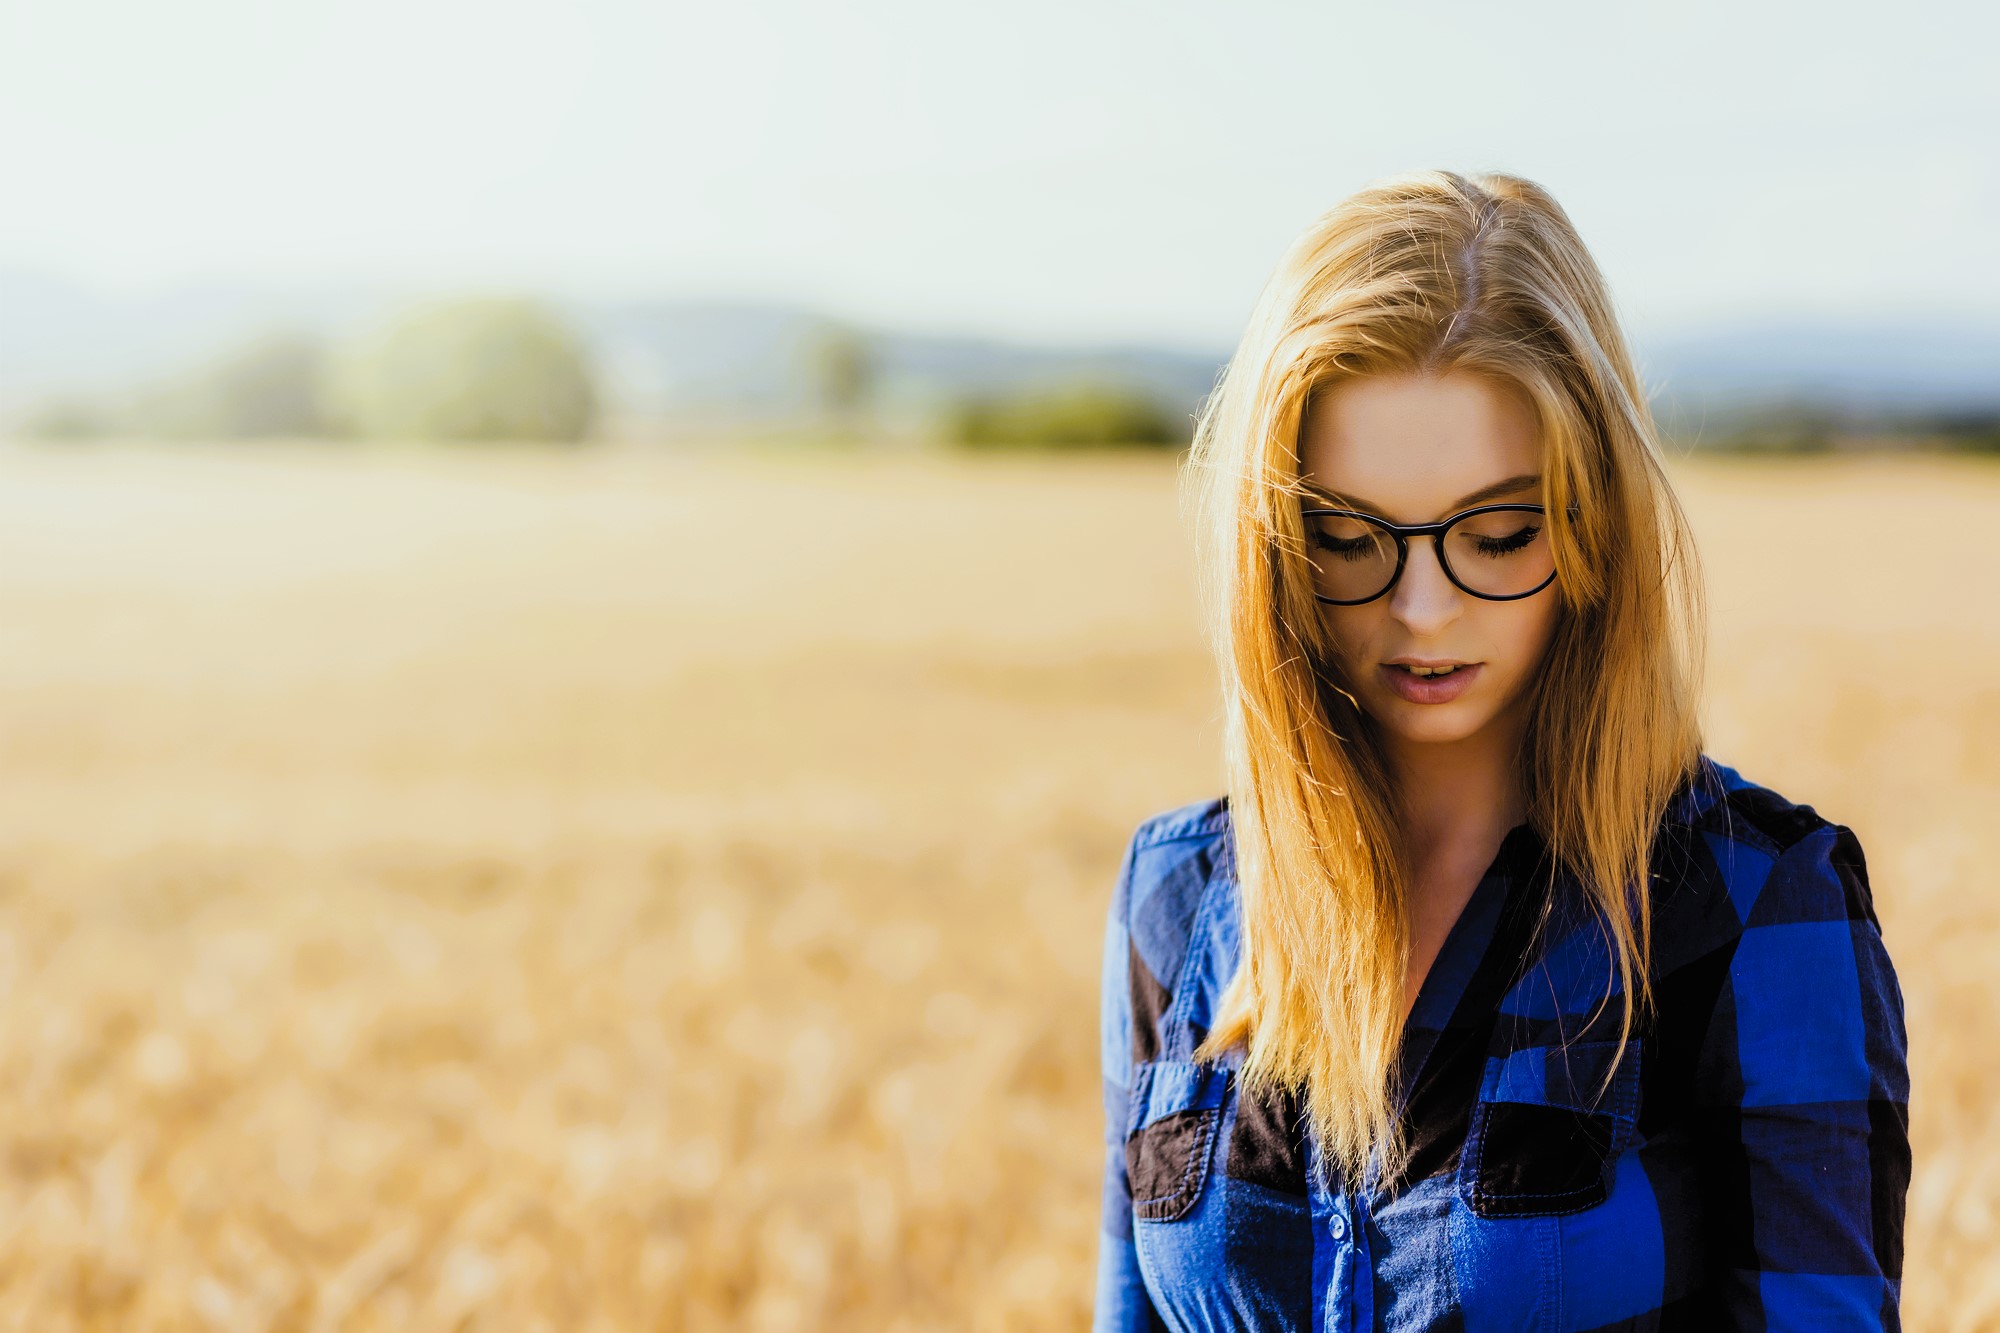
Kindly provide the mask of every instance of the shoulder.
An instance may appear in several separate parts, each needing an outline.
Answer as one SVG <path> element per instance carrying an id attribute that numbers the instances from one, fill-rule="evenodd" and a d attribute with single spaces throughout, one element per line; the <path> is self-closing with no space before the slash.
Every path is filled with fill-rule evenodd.
<path id="1" fill-rule="evenodd" d="M 1227 797 L 1218 797 L 1164 810 L 1141 821 L 1130 838 L 1111 911 L 1113 929 L 1128 940 L 1132 961 L 1161 988 L 1172 986 L 1186 956 L 1198 913 L 1211 883 L 1233 867 L 1234 846 Z"/>
<path id="2" fill-rule="evenodd" d="M 1195 903 L 1182 902 L 1191 883 L 1198 891 L 1216 865 L 1233 851 L 1227 797 L 1218 797 L 1162 811 L 1141 821 L 1129 839 L 1122 880 L 1125 919 L 1135 924 L 1150 917 L 1194 911 Z"/>
<path id="3" fill-rule="evenodd" d="M 1227 797 L 1217 797 L 1164 810 L 1141 821 L 1128 842 L 1120 888 L 1120 913 L 1135 932 L 1144 924 L 1193 916 L 1200 893 L 1215 867 L 1234 853 Z"/>
<path id="4" fill-rule="evenodd" d="M 1705 754 L 1669 806 L 1653 852 L 1651 908 L 1653 913 L 1656 975 L 1723 952 L 1734 953 L 1736 969 L 1768 953 L 1775 964 L 1794 954 L 1802 965 L 1814 950 L 1857 936 L 1867 948 L 1879 948 L 1880 928 L 1862 846 L 1851 828 Z"/>
<path id="5" fill-rule="evenodd" d="M 1906 1036 L 1901 988 L 1880 928 L 1862 846 L 1850 827 L 1704 756 L 1704 771 L 1676 803 L 1666 844 L 1679 847 L 1668 885 L 1655 884 L 1655 971 L 1662 975 L 1662 1049 L 1704 1053 L 1690 1068 L 1697 1100 L 1712 1105 L 1763 1108 L 1906 1101 Z"/>
<path id="6" fill-rule="evenodd" d="M 1131 838 L 1133 850 L 1146 849 L 1170 843 L 1184 843 L 1218 839 L 1227 833 L 1229 822 L 1229 804 L 1226 795 L 1171 808 L 1148 817 L 1140 822 Z"/>

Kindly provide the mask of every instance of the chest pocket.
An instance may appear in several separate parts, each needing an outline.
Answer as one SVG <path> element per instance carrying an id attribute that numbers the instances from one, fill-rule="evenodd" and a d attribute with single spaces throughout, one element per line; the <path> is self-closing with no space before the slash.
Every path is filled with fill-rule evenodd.
<path id="1" fill-rule="evenodd" d="M 1538 1046 L 1488 1058 L 1460 1162 L 1457 1187 L 1473 1213 L 1486 1219 L 1579 1212 L 1606 1200 L 1617 1159 L 1631 1145 L 1638 1107 L 1641 1040 L 1634 1037 L 1621 1055 L 1616 1041 L 1577 1042 L 1566 1046 Z"/>
<path id="2" fill-rule="evenodd" d="M 1154 1060 L 1136 1067 L 1132 1091 L 1133 1123 L 1129 1126 L 1124 1150 L 1135 1218 L 1159 1221 L 1176 1221 L 1191 1212 L 1207 1183 L 1226 1096 L 1233 1079 L 1233 1070 L 1182 1060 Z"/>

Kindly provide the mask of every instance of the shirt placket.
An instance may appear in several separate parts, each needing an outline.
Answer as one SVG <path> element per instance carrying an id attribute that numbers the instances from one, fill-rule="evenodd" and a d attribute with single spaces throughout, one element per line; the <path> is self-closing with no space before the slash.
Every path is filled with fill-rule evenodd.
<path id="1" fill-rule="evenodd" d="M 1368 1333 L 1373 1327 L 1373 1269 L 1369 1241 L 1368 1191 L 1336 1188 L 1331 1182 L 1316 1140 L 1307 1138 L 1309 1190 L 1314 1243 L 1313 1248 L 1314 1333 Z"/>
<path id="2" fill-rule="evenodd" d="M 1379 1184 L 1379 1162 L 1371 1163 L 1358 1190 L 1335 1185 L 1315 1137 L 1307 1135 L 1313 1246 L 1314 1333 L 1372 1333 L 1375 1322 L 1370 1200 Z M 1455 919 L 1419 991 L 1415 1013 L 1424 1019 L 1417 1042 L 1404 1045 L 1404 1087 L 1413 1085 L 1426 1063 L 1437 1034 L 1454 1011 L 1491 944 L 1499 916 L 1512 892 L 1511 852 L 1525 852 L 1521 830 L 1511 831 L 1461 914 Z"/>

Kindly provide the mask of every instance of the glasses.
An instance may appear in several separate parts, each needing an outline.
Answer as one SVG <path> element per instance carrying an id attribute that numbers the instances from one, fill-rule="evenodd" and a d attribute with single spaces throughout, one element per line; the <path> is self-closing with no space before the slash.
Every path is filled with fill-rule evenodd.
<path id="1" fill-rule="evenodd" d="M 1468 594 L 1487 600 L 1515 600 L 1543 590 L 1556 576 L 1552 549 L 1545 531 L 1545 510 L 1540 504 L 1498 503 L 1467 509 L 1438 523 L 1404 525 L 1358 511 L 1334 508 L 1311 508 L 1302 510 L 1317 599 L 1334 605 L 1358 605 L 1380 598 L 1396 584 L 1406 563 L 1410 537 L 1432 536 L 1440 563 L 1449 581 Z"/>

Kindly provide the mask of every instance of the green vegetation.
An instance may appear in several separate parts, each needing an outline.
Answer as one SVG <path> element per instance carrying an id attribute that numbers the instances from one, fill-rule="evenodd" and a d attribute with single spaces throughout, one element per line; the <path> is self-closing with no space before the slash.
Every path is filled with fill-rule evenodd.
<path id="1" fill-rule="evenodd" d="M 57 441 L 83 441 L 101 438 L 118 432 L 119 426 L 114 414 L 107 405 L 87 398 L 67 397 L 44 401 L 28 415 L 22 425 L 22 432 L 27 438 Z"/>
<path id="2" fill-rule="evenodd" d="M 1954 413 L 1845 413 L 1823 408 L 1789 404 L 1762 408 L 1728 419 L 1696 438 L 1702 452 L 1802 456 L 1841 452 L 1926 449 L 1950 451 L 1989 452 L 2000 450 L 2000 414 L 1977 411 Z"/>
<path id="3" fill-rule="evenodd" d="M 947 419 L 947 435 L 956 443 L 969 448 L 1076 448 L 1126 446 L 1172 447 L 1186 445 L 1189 431 L 1150 394 L 1124 385 L 1093 380 L 965 397 L 955 404 Z"/>
<path id="4" fill-rule="evenodd" d="M 327 432 L 319 388 L 325 354 L 318 340 L 295 333 L 271 333 L 252 340 L 221 359 L 184 376 L 117 395 L 60 399 L 46 404 L 27 421 L 28 434 L 42 438 L 80 440 L 116 434 L 142 435 L 165 439 L 239 439 L 318 436 Z"/>
<path id="5" fill-rule="evenodd" d="M 867 333 L 837 320 L 820 319 L 810 326 L 793 350 L 793 367 L 813 418 L 788 432 L 793 441 L 845 447 L 861 446 L 870 440 L 879 371 L 877 351 Z"/>
<path id="6" fill-rule="evenodd" d="M 867 407 L 872 395 L 875 373 L 874 356 L 866 335 L 846 325 L 828 321 L 815 326 L 805 340 L 801 359 L 808 387 L 816 407 L 826 415 L 846 422 Z"/>
<path id="7" fill-rule="evenodd" d="M 1968 412 L 1936 418 L 1932 423 L 1935 434 L 1947 447 L 1982 453 L 2000 453 L 2000 413 Z"/>
<path id="8" fill-rule="evenodd" d="M 1705 448 L 1721 452 L 1773 454 L 1825 453 L 1833 449 L 1841 425 L 1822 414 L 1799 408 L 1783 408 L 1746 414 L 1703 443 Z"/>
<path id="9" fill-rule="evenodd" d="M 319 379 L 323 372 L 324 350 L 317 340 L 294 334 L 276 334 L 258 338 L 193 376 L 141 395 L 134 407 L 134 424 L 139 431 L 168 438 L 212 438 L 235 439 L 323 435 L 326 425 L 319 396 Z"/>
<path id="10" fill-rule="evenodd" d="M 181 376 L 121 393 L 73 396 L 47 401 L 23 423 L 29 436 L 55 440 L 84 440 L 122 434 L 168 439 L 304 438 L 346 435 L 385 439 L 575 441 L 588 434 L 598 403 L 585 348 L 564 324 L 536 302 L 507 299 L 475 299 L 422 305 L 357 343 L 330 352 L 316 339 L 295 333 L 271 333 L 253 339 L 218 359 Z"/>
<path id="11" fill-rule="evenodd" d="M 566 326 L 540 304 L 519 299 L 474 299 L 420 306 L 338 358 L 326 386 L 331 415 L 344 430 L 369 439 L 576 441 L 585 437 L 596 414 L 597 399 L 585 350 Z"/>

